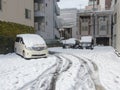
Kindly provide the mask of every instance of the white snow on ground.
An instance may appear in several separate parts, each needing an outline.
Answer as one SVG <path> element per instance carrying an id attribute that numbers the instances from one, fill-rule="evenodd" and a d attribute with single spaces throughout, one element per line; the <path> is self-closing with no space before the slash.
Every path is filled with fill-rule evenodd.
<path id="1" fill-rule="evenodd" d="M 106 90 L 120 90 L 120 59 L 115 53 L 113 48 L 111 47 L 103 47 L 99 46 L 101 47 L 95 47 L 94 50 L 89 50 L 83 49 L 85 50 L 79 49 L 62 49 L 61 47 L 57 48 L 50 48 L 50 51 L 62 52 L 66 53 L 70 53 L 78 55 L 80 57 L 87 58 L 94 62 L 98 67 L 98 70 L 100 82 L 105 89 Z M 101 90 L 100 88 L 99 90 Z"/>
<path id="2" fill-rule="evenodd" d="M 111 47 L 96 47 L 92 50 L 80 49 L 63 49 L 60 47 L 53 48 L 48 49 L 52 52 L 58 52 L 57 56 L 51 55 L 50 54 L 48 58 L 34 59 L 26 60 L 19 56 L 13 53 L 11 54 L 4 55 L 0 55 L 0 90 L 120 90 L 120 58 L 114 53 L 114 49 Z M 62 51 L 62 54 L 58 54 L 61 53 Z"/>
<path id="3" fill-rule="evenodd" d="M 47 69 L 52 66 L 56 63 L 56 58 L 54 57 L 50 57 L 46 59 L 38 59 L 26 60 L 19 56 L 15 54 L 8 54 L 6 55 L 0 55 L 0 90 L 16 90 L 18 89 L 27 83 L 35 79 L 42 73 Z"/>

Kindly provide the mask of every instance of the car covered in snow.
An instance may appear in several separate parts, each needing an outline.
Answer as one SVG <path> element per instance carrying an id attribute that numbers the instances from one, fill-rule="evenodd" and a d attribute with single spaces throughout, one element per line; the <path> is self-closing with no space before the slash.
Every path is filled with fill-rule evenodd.
<path id="1" fill-rule="evenodd" d="M 68 38 L 70 39 L 62 40 L 62 42 L 63 46 L 61 47 L 66 48 L 74 48 L 76 44 L 77 40 L 78 41 L 76 38 Z"/>
<path id="2" fill-rule="evenodd" d="M 88 49 L 93 49 L 93 40 L 92 36 L 82 36 L 80 42 L 80 46 L 78 46 L 82 49 L 85 49 L 83 48 Z"/>
<path id="3" fill-rule="evenodd" d="M 32 58 L 47 57 L 48 55 L 48 51 L 47 46 L 43 38 L 40 36 L 36 34 L 18 34 L 16 37 L 15 46 L 14 44 L 14 49 L 15 53 L 16 53 L 24 57 L 25 58 Z"/>

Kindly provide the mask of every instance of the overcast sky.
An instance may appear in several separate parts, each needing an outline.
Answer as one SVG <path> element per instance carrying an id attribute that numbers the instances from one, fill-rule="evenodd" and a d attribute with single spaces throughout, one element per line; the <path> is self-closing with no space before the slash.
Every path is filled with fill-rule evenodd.
<path id="1" fill-rule="evenodd" d="M 76 8 L 80 9 L 84 8 L 87 4 L 88 6 L 88 0 L 60 0 L 60 2 L 58 4 L 61 9 L 66 8 Z"/>

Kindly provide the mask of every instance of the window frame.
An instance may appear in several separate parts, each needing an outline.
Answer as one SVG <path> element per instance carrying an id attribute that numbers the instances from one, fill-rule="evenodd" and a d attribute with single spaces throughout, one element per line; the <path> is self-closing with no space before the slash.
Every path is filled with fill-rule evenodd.
<path id="1" fill-rule="evenodd" d="M 27 19 L 31 19 L 31 10 L 27 9 L 25 9 L 25 18 Z"/>

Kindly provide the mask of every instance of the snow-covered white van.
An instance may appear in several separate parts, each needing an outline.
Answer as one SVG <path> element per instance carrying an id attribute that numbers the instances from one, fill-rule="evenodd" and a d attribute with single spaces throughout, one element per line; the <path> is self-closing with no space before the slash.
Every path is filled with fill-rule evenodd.
<path id="1" fill-rule="evenodd" d="M 14 47 L 15 53 L 16 53 L 24 57 L 25 58 L 32 58 L 47 57 L 48 55 L 48 51 L 47 46 L 43 38 L 40 36 L 36 34 L 18 34 L 16 37 L 15 46 Z"/>

